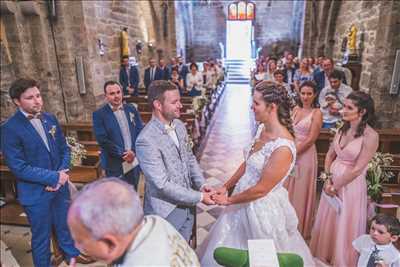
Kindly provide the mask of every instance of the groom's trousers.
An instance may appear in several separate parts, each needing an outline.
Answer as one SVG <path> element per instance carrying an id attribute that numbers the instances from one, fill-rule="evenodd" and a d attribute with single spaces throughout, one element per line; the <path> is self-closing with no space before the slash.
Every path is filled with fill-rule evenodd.
<path id="1" fill-rule="evenodd" d="M 175 227 L 179 233 L 183 236 L 185 240 L 189 242 L 192 232 L 194 221 L 194 211 L 195 207 L 179 206 L 177 206 L 165 219 Z"/>

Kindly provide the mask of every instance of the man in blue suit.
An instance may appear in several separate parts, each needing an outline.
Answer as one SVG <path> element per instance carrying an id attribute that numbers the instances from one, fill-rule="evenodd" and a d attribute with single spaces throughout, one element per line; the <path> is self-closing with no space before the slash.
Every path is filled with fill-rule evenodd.
<path id="1" fill-rule="evenodd" d="M 137 189 L 139 178 L 140 170 L 135 159 L 135 145 L 136 139 L 143 126 L 139 113 L 133 105 L 122 103 L 123 96 L 122 95 L 121 87 L 116 81 L 107 81 L 104 86 L 105 99 L 107 103 L 93 113 L 93 126 L 96 139 L 101 148 L 102 158 L 107 177 L 119 177 L 131 184 Z"/>
<path id="2" fill-rule="evenodd" d="M 329 81 L 329 77 L 333 71 L 334 69 L 334 63 L 333 59 L 329 58 L 325 58 L 322 62 L 322 70 L 317 72 L 314 72 L 314 81 L 315 81 L 317 85 L 318 93 L 324 88 L 330 84 Z M 343 72 L 338 70 L 339 74 L 340 72 L 341 79 L 340 79 L 342 83 L 347 84 L 346 80 L 345 75 Z"/>
<path id="3" fill-rule="evenodd" d="M 163 74 L 159 68 L 157 67 L 155 59 L 151 58 L 149 61 L 149 67 L 145 69 L 144 76 L 144 83 L 147 93 L 147 90 L 151 82 L 155 80 L 162 80 L 163 78 Z"/>
<path id="4" fill-rule="evenodd" d="M 166 64 L 165 65 L 165 61 L 164 59 L 160 59 L 159 62 L 159 67 L 158 65 L 159 73 L 159 74 L 162 80 L 169 80 L 170 76 L 170 72 Z"/>
<path id="5" fill-rule="evenodd" d="M 189 68 L 188 67 L 186 64 L 184 64 L 182 56 L 178 56 L 177 58 L 178 64 L 178 70 L 179 74 L 182 78 L 184 82 L 184 86 L 186 89 L 186 77 L 189 72 Z"/>
<path id="6" fill-rule="evenodd" d="M 119 76 L 119 81 L 123 89 L 124 96 L 125 95 L 132 95 L 136 96 L 140 93 L 138 91 L 139 79 L 139 74 L 138 70 L 136 66 L 130 66 L 129 63 L 129 57 L 127 56 L 123 56 L 122 59 L 120 71 Z"/>
<path id="7" fill-rule="evenodd" d="M 5 162 L 17 179 L 17 191 L 18 199 L 24 209 L 31 227 L 32 237 L 31 243 L 34 265 L 40 267 L 51 266 L 50 242 L 52 229 L 54 228 L 59 245 L 67 260 L 75 262 L 76 258 L 80 253 L 75 247 L 67 225 L 67 212 L 69 207 L 70 195 L 68 186 L 70 161 L 70 151 L 58 122 L 54 115 L 42 111 L 43 103 L 37 82 L 29 79 L 19 79 L 10 86 L 9 94 L 13 102 L 18 106 L 18 110 L 2 125 L 2 146 Z"/>

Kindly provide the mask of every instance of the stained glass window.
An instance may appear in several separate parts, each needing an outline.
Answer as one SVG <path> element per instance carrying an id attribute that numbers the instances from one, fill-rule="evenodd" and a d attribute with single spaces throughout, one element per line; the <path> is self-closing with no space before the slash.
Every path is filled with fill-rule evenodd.
<path id="1" fill-rule="evenodd" d="M 233 3 L 231 3 L 228 7 L 228 19 L 231 20 L 254 20 L 255 18 L 255 4 L 252 2 L 245 0 L 241 0 L 243 1 L 237 1 Z"/>

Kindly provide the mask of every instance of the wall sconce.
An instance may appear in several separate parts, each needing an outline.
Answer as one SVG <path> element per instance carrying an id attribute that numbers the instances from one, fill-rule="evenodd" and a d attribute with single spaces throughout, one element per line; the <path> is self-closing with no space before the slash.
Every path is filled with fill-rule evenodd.
<path id="1" fill-rule="evenodd" d="M 105 48 L 106 46 L 101 39 L 98 39 L 97 43 L 99 51 L 100 56 L 103 56 L 105 53 Z"/>
<path id="2" fill-rule="evenodd" d="M 141 55 L 142 53 L 143 45 L 141 41 L 139 40 L 136 41 L 136 45 L 135 48 L 136 46 L 136 51 L 137 55 Z"/>
<path id="3" fill-rule="evenodd" d="M 153 43 L 152 42 L 148 42 L 148 50 L 149 48 L 150 52 L 154 52 L 154 48 L 155 48 Z"/>

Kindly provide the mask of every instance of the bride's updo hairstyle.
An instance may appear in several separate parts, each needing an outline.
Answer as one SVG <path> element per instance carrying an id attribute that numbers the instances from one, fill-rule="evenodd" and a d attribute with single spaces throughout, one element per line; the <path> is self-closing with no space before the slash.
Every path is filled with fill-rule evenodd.
<path id="1" fill-rule="evenodd" d="M 278 119 L 281 124 L 286 128 L 294 138 L 294 132 L 292 124 L 292 120 L 290 114 L 292 107 L 292 102 L 289 97 L 284 87 L 270 81 L 262 81 L 256 85 L 255 90 L 262 94 L 264 102 L 268 105 L 273 103 L 276 104 L 277 108 Z"/>
<path id="2" fill-rule="evenodd" d="M 358 108 L 358 113 L 365 109 L 365 111 L 358 126 L 354 137 L 356 138 L 363 135 L 367 124 L 373 127 L 376 121 L 375 114 L 374 102 L 371 96 L 365 92 L 359 91 L 354 91 L 348 95 L 347 99 L 351 100 L 354 105 Z M 344 121 L 343 125 L 339 131 L 344 135 L 350 128 L 350 122 Z"/>

